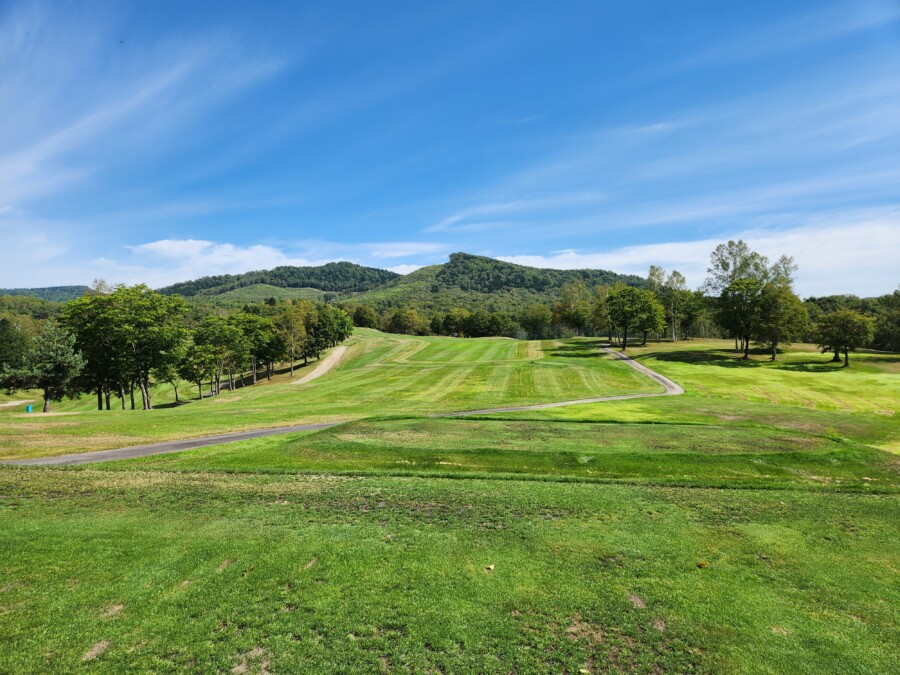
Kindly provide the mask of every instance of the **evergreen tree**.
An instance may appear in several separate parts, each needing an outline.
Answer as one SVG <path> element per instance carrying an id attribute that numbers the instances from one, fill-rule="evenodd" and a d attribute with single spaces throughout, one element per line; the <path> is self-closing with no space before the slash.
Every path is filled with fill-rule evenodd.
<path id="1" fill-rule="evenodd" d="M 75 336 L 50 320 L 44 327 L 25 356 L 23 362 L 18 367 L 6 368 L 0 373 L 0 381 L 7 390 L 32 389 L 40 389 L 43 393 L 43 412 L 49 412 L 51 401 L 61 401 L 63 397 L 73 393 L 73 381 L 81 373 L 84 363 L 82 356 L 75 348 Z"/>

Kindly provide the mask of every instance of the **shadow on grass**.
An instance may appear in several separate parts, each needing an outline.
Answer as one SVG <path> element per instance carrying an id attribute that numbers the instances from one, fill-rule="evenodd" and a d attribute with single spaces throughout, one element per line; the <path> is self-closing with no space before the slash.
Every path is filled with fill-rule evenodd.
<path id="1" fill-rule="evenodd" d="M 600 348 L 608 343 L 607 341 L 597 338 L 592 339 L 583 339 L 578 342 L 565 344 L 557 346 L 545 351 L 548 355 L 569 358 L 595 358 L 604 355 Z"/>
<path id="2" fill-rule="evenodd" d="M 810 360 L 800 361 L 785 361 L 781 360 L 771 361 L 770 352 L 763 350 L 751 350 L 751 356 L 764 358 L 744 359 L 741 354 L 728 350 L 692 351 L 683 350 L 631 355 L 639 360 L 641 357 L 648 356 L 663 362 L 695 363 L 730 368 L 752 368 L 767 367 L 797 372 L 832 372 L 843 367 L 843 362 L 834 362 L 827 356 Z M 783 358 L 781 351 L 778 355 Z"/>

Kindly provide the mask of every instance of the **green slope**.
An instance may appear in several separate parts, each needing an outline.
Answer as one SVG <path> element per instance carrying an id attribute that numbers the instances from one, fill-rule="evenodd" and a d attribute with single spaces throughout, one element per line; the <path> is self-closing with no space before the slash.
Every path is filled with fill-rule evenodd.
<path id="1" fill-rule="evenodd" d="M 604 270 L 557 270 L 530 268 L 484 257 L 461 253 L 451 254 L 449 263 L 426 267 L 399 278 L 384 286 L 355 296 L 352 304 L 360 303 L 370 305 L 381 310 L 399 307 L 410 307 L 425 313 L 448 310 L 459 307 L 471 310 L 481 309 L 517 313 L 533 302 L 550 303 L 557 299 L 561 286 L 570 281 L 583 280 L 589 287 L 620 282 L 641 287 L 647 282 L 642 278 L 632 275 L 622 275 Z"/>
<path id="2" fill-rule="evenodd" d="M 238 275 L 224 275 L 203 277 L 193 281 L 181 282 L 158 290 L 165 294 L 179 294 L 186 297 L 201 295 L 217 296 L 241 288 L 263 284 L 284 288 L 309 288 L 332 292 L 357 292 L 375 288 L 396 278 L 398 274 L 385 270 L 365 267 L 348 262 L 338 262 L 314 267 L 301 267 L 283 266 L 268 270 L 253 271 Z"/>
<path id="3" fill-rule="evenodd" d="M 571 270 L 537 269 L 464 253 L 453 253 L 447 263 L 425 267 L 406 275 L 361 266 L 346 262 L 332 263 L 319 267 L 279 267 L 272 270 L 201 278 L 160 289 L 161 293 L 182 295 L 200 303 L 226 307 L 262 301 L 271 296 L 279 299 L 296 298 L 323 299 L 328 292 L 332 301 L 350 304 L 363 303 L 381 310 L 409 307 L 425 313 L 450 310 L 457 307 L 516 313 L 535 302 L 553 303 L 564 283 L 581 279 L 590 287 L 620 282 L 641 287 L 647 282 L 641 277 L 593 269 Z"/>
<path id="4" fill-rule="evenodd" d="M 71 286 L 62 286 L 35 288 L 22 288 L 0 289 L 0 296 L 26 296 L 33 297 L 52 302 L 63 302 L 80 297 L 90 289 L 86 286 L 80 285 L 75 285 Z"/>

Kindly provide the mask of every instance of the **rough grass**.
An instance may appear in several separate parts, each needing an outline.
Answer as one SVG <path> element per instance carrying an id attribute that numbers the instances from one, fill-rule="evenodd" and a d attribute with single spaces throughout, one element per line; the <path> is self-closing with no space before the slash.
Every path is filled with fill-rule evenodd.
<path id="1" fill-rule="evenodd" d="M 686 395 L 465 418 L 428 418 L 439 404 L 494 405 L 497 397 L 566 396 L 569 387 L 626 387 L 633 375 L 599 354 L 592 340 L 544 344 L 538 359 L 531 345 L 505 340 L 468 341 L 391 337 L 364 332 L 340 369 L 307 386 L 267 385 L 175 409 L 115 416 L 93 413 L 44 419 L 1 414 L 0 434 L 49 455 L 51 447 L 120 442 L 101 433 L 153 440 L 190 429 L 287 420 L 289 410 L 354 418 L 341 427 L 78 469 L 0 468 L 0 671 L 95 671 L 378 672 L 898 672 L 900 648 L 900 515 L 898 441 L 896 356 L 861 354 L 849 369 L 837 369 L 809 347 L 795 347 L 775 363 L 735 360 L 723 342 L 648 345 L 630 350 L 639 360 L 686 386 Z M 303 397 L 281 401 L 293 389 Z"/>
<path id="2" fill-rule="evenodd" d="M 788 491 L 718 490 L 475 480 L 307 477 L 6 469 L 0 473 L 0 526 L 5 551 L 0 566 L 0 671 L 100 671 L 104 672 L 178 670 L 227 671 L 246 663 L 250 672 L 440 671 L 445 672 L 711 671 L 724 672 L 896 672 L 898 666 L 898 501 L 892 497 Z M 88 661 L 83 660 L 101 643 L 106 646 Z"/>
<path id="3" fill-rule="evenodd" d="M 839 439 L 773 428 L 718 424 L 638 424 L 495 420 L 487 417 L 480 419 L 410 419 L 355 422 L 319 432 L 257 439 L 249 442 L 119 462 L 109 465 L 109 469 L 137 469 L 309 472 L 329 472 L 432 476 L 499 475 L 539 478 L 736 487 L 802 486 L 808 488 L 893 492 L 900 489 L 900 463 L 877 449 Z"/>

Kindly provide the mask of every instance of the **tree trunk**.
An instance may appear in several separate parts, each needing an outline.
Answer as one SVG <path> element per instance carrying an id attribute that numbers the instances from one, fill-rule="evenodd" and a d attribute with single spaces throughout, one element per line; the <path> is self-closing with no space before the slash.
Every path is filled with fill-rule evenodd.
<path id="1" fill-rule="evenodd" d="M 176 403 L 180 403 L 177 384 L 174 382 L 172 383 L 175 395 L 175 399 Z"/>
<path id="2" fill-rule="evenodd" d="M 46 413 L 50 412 L 50 396 L 49 391 L 45 389 L 43 397 L 43 412 Z"/>
<path id="3" fill-rule="evenodd" d="M 749 336 L 743 336 L 743 359 L 749 359 Z"/>
<path id="4" fill-rule="evenodd" d="M 627 325 L 623 327 L 623 334 L 622 347 L 621 351 L 626 351 L 627 347 L 628 326 Z"/>
<path id="5" fill-rule="evenodd" d="M 130 385 L 130 406 L 131 410 L 135 410 L 136 409 L 134 393 L 134 385 L 133 381 Z"/>
<path id="6" fill-rule="evenodd" d="M 773 341 L 772 346 L 772 350 L 771 361 L 776 361 L 777 353 L 777 343 Z"/>
<path id="7" fill-rule="evenodd" d="M 141 393 L 142 399 L 142 404 L 143 410 L 152 410 L 152 406 L 150 398 L 148 382 L 142 375 L 139 380 L 139 385 Z"/>
<path id="8" fill-rule="evenodd" d="M 125 390 L 124 383 L 121 379 L 119 382 L 119 396 L 121 403 L 121 407 L 123 411 L 126 410 L 126 395 Z"/>
<path id="9" fill-rule="evenodd" d="M 109 411 L 111 410 L 110 401 L 111 403 L 111 391 L 107 386 L 104 391 L 106 410 Z"/>
<path id="10" fill-rule="evenodd" d="M 831 361 L 834 362 L 839 362 L 841 361 L 840 350 L 837 348 L 835 348 L 833 357 Z"/>
<path id="11" fill-rule="evenodd" d="M 202 390 L 202 380 L 198 380 L 197 384 L 198 386 L 198 401 L 202 401 L 203 397 Z"/>
<path id="12" fill-rule="evenodd" d="M 254 357 L 252 360 L 252 382 L 255 386 L 257 383 L 257 359 Z"/>
<path id="13" fill-rule="evenodd" d="M 102 389 L 98 385 L 97 394 L 97 406 L 98 411 L 102 411 L 103 409 Z"/>
<path id="14" fill-rule="evenodd" d="M 643 336 L 643 343 L 641 343 L 645 346 L 647 342 L 647 331 L 644 331 Z"/>
<path id="15" fill-rule="evenodd" d="M 844 353 L 844 367 L 848 367 L 849 365 L 849 350 L 845 348 L 843 351 Z"/>

